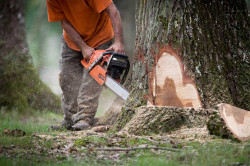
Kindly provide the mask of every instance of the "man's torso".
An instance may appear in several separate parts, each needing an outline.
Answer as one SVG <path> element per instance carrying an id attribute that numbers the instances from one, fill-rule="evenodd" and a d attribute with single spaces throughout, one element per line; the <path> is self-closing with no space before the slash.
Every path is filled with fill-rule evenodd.
<path id="1" fill-rule="evenodd" d="M 50 13 L 49 7 L 48 6 L 49 20 L 55 12 L 55 18 L 57 12 L 63 16 L 64 14 L 64 19 L 66 18 L 72 25 L 76 30 L 82 37 L 83 39 L 89 46 L 94 48 L 112 39 L 114 35 L 110 18 L 107 13 L 103 11 L 112 3 L 112 0 L 51 0 L 53 4 L 51 4 L 53 8 L 59 9 Z M 69 37 L 65 31 L 63 31 L 64 36 L 65 40 L 70 48 L 74 49 L 79 51 L 79 49 Z M 46 4 L 50 5 L 49 3 Z"/>

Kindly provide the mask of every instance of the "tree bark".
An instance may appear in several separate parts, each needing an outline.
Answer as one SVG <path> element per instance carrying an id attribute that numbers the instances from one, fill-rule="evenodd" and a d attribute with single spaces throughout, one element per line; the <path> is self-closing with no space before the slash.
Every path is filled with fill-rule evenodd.
<path id="1" fill-rule="evenodd" d="M 250 46 L 249 39 L 250 35 L 249 28 L 250 21 L 248 15 L 246 3 L 244 0 L 232 1 L 199 1 L 195 0 L 187 1 L 183 0 L 175 1 L 146 0 L 144 1 L 137 1 L 136 28 L 137 26 L 136 45 L 136 52 L 132 78 L 133 82 L 132 91 L 133 96 L 131 103 L 135 104 L 135 98 L 139 101 L 148 100 L 152 101 L 153 96 L 148 92 L 153 88 L 150 82 L 152 78 L 151 73 L 154 74 L 154 70 L 163 53 L 167 53 L 176 56 L 177 59 L 181 61 L 183 68 L 183 75 L 192 80 L 195 84 L 199 93 L 199 97 L 204 108 L 208 108 L 219 103 L 229 103 L 247 110 L 250 110 L 249 99 L 250 73 L 248 72 L 250 68 L 249 63 L 249 54 Z M 166 73 L 169 69 L 165 66 L 162 66 Z"/>
<path id="2" fill-rule="evenodd" d="M 12 107 L 20 109 L 25 109 L 28 107 L 41 110 L 47 109 L 54 110 L 59 110 L 60 106 L 60 102 L 58 97 L 53 94 L 40 80 L 32 64 L 31 58 L 27 47 L 25 27 L 24 6 L 24 2 L 20 0 L 17 1 L 13 0 L 0 0 L 0 30 L 0 79 L 1 77 L 0 86 L 0 106 Z"/>
<path id="3" fill-rule="evenodd" d="M 213 111 L 209 112 L 215 106 L 220 103 L 227 103 L 250 111 L 249 100 L 250 102 L 250 72 L 249 57 L 250 45 L 249 41 L 250 33 L 249 28 L 250 22 L 246 3 L 244 0 L 232 1 L 220 0 L 222 1 L 172 0 L 137 0 L 136 19 L 136 50 L 133 67 L 132 80 L 130 88 L 130 96 L 122 112 L 111 131 L 118 131 L 122 129 L 138 116 L 139 121 L 133 121 L 137 124 L 145 124 L 144 132 L 148 130 L 149 132 L 160 131 L 169 127 L 167 124 L 172 123 L 179 127 L 186 124 L 182 123 L 178 125 L 182 119 L 174 119 L 176 113 L 180 117 L 188 115 L 192 117 L 192 112 L 186 110 L 182 107 L 193 107 L 195 111 L 201 112 L 200 116 L 195 114 L 195 124 L 204 124 L 208 121 L 198 118 L 204 116 L 209 118 Z M 137 107 L 146 106 L 159 106 L 164 107 L 155 112 L 151 108 L 143 109 Z M 163 123 L 157 126 L 158 123 L 153 123 L 154 130 L 151 130 L 147 124 L 153 121 Z M 131 129 L 131 133 L 137 133 L 142 126 L 138 127 L 133 123 L 135 130 Z M 179 128 L 170 126 L 171 129 Z M 144 119 L 146 114 L 148 118 Z"/>

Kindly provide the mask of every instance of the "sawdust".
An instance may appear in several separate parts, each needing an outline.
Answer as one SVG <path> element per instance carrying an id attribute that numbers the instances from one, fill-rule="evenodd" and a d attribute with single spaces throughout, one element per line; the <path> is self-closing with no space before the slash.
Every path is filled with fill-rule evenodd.
<path id="1" fill-rule="evenodd" d="M 196 141 L 202 143 L 206 142 L 212 139 L 213 137 L 215 137 L 210 135 L 208 130 L 206 126 L 205 127 L 199 128 L 200 127 L 191 128 L 183 127 L 180 129 L 176 131 L 170 132 L 172 133 L 167 135 L 171 138 L 178 139 L 179 139 L 183 141 Z"/>

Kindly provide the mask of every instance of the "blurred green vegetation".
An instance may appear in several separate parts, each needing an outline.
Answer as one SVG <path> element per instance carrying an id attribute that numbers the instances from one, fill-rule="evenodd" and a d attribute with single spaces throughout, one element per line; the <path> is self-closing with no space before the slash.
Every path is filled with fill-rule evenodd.
<path id="1" fill-rule="evenodd" d="M 40 132 L 47 133 L 49 130 L 50 125 L 54 124 L 56 122 L 60 123 L 62 120 L 62 114 L 57 113 L 50 111 L 45 111 L 33 110 L 22 112 L 18 110 L 14 109 L 12 110 L 8 110 L 4 107 L 3 106 L 0 110 L 0 122 L 1 120 L 0 127 L 0 131 L 2 131 L 5 129 L 13 130 L 14 129 L 20 129 L 26 132 L 26 134 L 30 135 L 36 132 Z M 1 136 L 3 134 L 1 133 L 0 133 Z"/>
<path id="2" fill-rule="evenodd" d="M 60 22 L 55 22 L 49 23 L 48 20 L 47 12 L 46 1 L 39 1 L 27 0 L 26 3 L 25 8 L 26 24 L 26 28 L 28 44 L 30 52 L 31 57 L 32 56 L 35 67 L 39 70 L 45 65 L 55 67 L 59 66 L 58 65 L 58 59 L 60 51 L 60 36 L 62 32 L 62 28 L 61 27 Z"/>
<path id="3" fill-rule="evenodd" d="M 46 110 L 50 109 L 55 111 L 60 109 L 60 101 L 59 97 L 52 93 L 50 89 L 41 81 L 38 75 L 37 70 L 33 65 L 31 61 L 30 55 L 33 55 L 35 57 L 42 57 L 37 54 L 30 52 L 26 49 L 26 37 L 25 20 L 27 20 L 23 18 L 23 4 L 27 5 L 28 2 L 18 1 L 17 2 L 11 1 L 1 1 L 1 7 L 5 6 L 1 11 L 2 18 L 1 21 L 2 28 L 1 31 L 1 38 L 2 42 L 0 42 L 1 46 L 1 56 L 0 79 L 1 77 L 0 86 L 0 107 L 8 107 L 8 109 L 16 109 L 16 111 L 32 111 L 29 109 L 40 110 Z M 33 15 L 32 13 L 26 16 L 33 16 L 34 21 L 33 20 L 33 24 L 40 28 L 39 24 L 43 25 L 41 21 L 34 16 L 37 16 L 40 9 L 36 9 L 36 3 L 33 2 L 40 2 L 38 1 L 28 1 L 31 3 L 28 4 L 34 4 L 28 9 L 33 10 Z M 21 21 L 16 21 L 15 17 L 11 17 L 16 15 L 17 14 Z M 35 37 L 43 34 L 34 32 Z M 36 37 L 35 41 L 40 41 Z M 46 14 L 46 10 L 42 13 Z"/>

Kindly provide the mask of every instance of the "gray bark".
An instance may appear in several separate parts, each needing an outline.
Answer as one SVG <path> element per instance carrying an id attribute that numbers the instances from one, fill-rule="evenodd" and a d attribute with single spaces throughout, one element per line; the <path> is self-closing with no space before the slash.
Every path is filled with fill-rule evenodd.
<path id="1" fill-rule="evenodd" d="M 145 103 L 144 95 L 147 95 L 148 85 L 148 74 L 154 65 L 155 61 L 153 53 L 157 55 L 162 47 L 171 44 L 181 55 L 181 59 L 186 66 L 185 72 L 192 78 L 194 78 L 203 106 L 207 108 L 222 102 L 231 104 L 250 111 L 249 99 L 250 101 L 250 72 L 249 57 L 250 45 L 249 41 L 250 35 L 249 27 L 250 23 L 246 2 L 244 0 L 232 1 L 201 1 L 193 0 L 189 1 L 185 0 L 173 1 L 147 0 L 145 1 L 137 1 L 136 26 L 136 46 L 135 61 L 133 66 L 132 83 L 131 87 L 132 93 L 130 100 L 129 105 L 137 106 Z"/>

